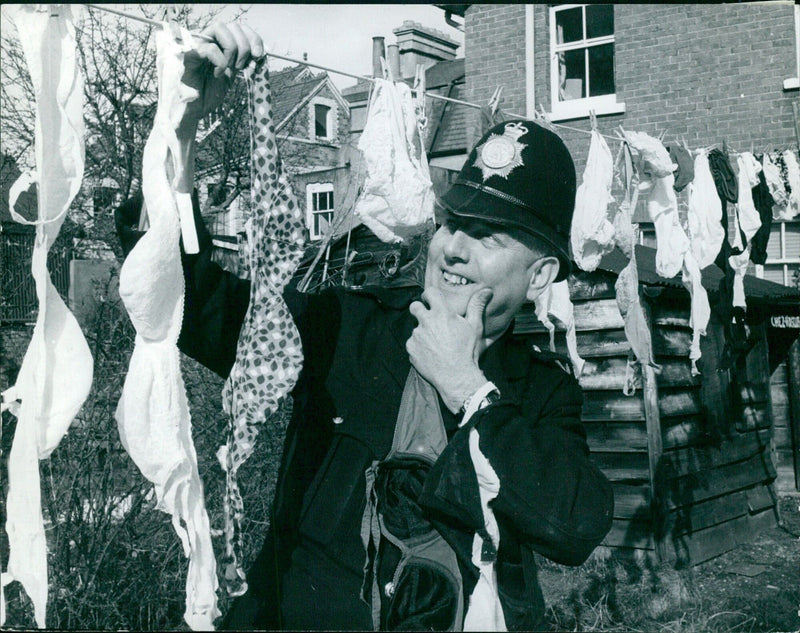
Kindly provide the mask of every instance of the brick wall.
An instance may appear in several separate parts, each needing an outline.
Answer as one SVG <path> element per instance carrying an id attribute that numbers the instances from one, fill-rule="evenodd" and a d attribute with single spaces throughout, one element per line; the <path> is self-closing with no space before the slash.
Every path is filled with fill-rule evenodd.
<path id="1" fill-rule="evenodd" d="M 795 39 L 792 4 L 743 4 L 615 5 L 617 99 L 626 103 L 625 114 L 604 116 L 598 120 L 601 131 L 609 133 L 618 126 L 655 135 L 666 130 L 666 139 L 684 137 L 691 148 L 727 140 L 731 149 L 761 151 L 796 142 L 791 103 L 798 98 L 798 90 L 783 91 L 783 80 L 795 75 Z M 471 5 L 465 17 L 467 101 L 486 103 L 497 85 L 504 85 L 502 108 L 525 114 L 525 9 L 523 5 Z M 550 110 L 549 13 L 547 5 L 534 5 L 535 100 Z M 579 175 L 582 171 L 588 149 L 588 136 L 559 128 L 559 133 L 574 154 Z M 585 118 L 562 123 L 588 130 Z M 477 117 L 472 111 L 472 144 Z"/>

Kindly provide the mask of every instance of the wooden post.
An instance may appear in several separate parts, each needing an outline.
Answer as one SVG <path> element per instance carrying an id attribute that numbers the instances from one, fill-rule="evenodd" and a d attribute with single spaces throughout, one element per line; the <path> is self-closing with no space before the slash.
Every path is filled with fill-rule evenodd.
<path id="1" fill-rule="evenodd" d="M 789 400 L 789 422 L 791 427 L 792 449 L 795 484 L 796 490 L 800 490 L 800 340 L 795 340 L 790 348 L 787 360 L 787 376 Z"/>
<path id="2" fill-rule="evenodd" d="M 643 398 L 646 424 L 649 468 L 650 499 L 652 504 L 661 496 L 656 489 L 656 475 L 659 462 L 663 452 L 663 445 L 660 418 L 658 391 L 655 372 L 650 365 L 643 365 L 641 369 L 643 382 Z M 653 331 L 653 321 L 649 302 L 640 291 L 640 300 L 651 334 Z M 660 561 L 664 561 L 666 557 L 665 542 L 655 540 L 656 553 Z M 655 522 L 657 513 L 653 511 L 652 515 Z M 653 526 L 654 532 L 657 532 L 655 524 Z"/>

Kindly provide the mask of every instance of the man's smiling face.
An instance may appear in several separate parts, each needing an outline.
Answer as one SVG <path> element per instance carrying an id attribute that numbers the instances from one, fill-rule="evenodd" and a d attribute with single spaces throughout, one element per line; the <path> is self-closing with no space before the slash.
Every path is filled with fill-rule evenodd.
<path id="1" fill-rule="evenodd" d="M 483 288 L 491 288 L 493 295 L 486 309 L 484 323 L 484 337 L 495 339 L 503 333 L 525 300 L 534 298 L 529 295 L 530 282 L 542 257 L 533 250 L 529 237 L 522 231 L 475 219 L 446 214 L 441 217 L 442 225 L 434 235 L 429 246 L 424 288 L 436 288 L 441 291 L 450 308 L 458 314 L 464 316 L 470 297 Z"/>

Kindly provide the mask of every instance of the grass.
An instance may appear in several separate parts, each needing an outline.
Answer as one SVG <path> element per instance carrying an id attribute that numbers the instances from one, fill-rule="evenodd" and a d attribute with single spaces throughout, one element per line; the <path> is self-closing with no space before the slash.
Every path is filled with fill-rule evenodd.
<path id="1" fill-rule="evenodd" d="M 79 417 L 50 459 L 41 462 L 43 508 L 48 542 L 50 585 L 47 626 L 54 629 L 133 630 L 186 630 L 183 618 L 187 561 L 167 515 L 155 509 L 152 489 L 122 448 L 113 415 L 120 394 L 133 343 L 133 329 L 118 303 L 102 300 L 90 324 L 84 326 L 95 360 L 95 383 Z M 599 548 L 585 565 L 570 569 L 540 558 L 540 578 L 547 605 L 547 627 L 557 631 L 610 631 L 674 633 L 742 633 L 800 630 L 800 546 L 796 538 L 776 528 L 756 542 L 697 567 L 678 570 L 654 565 L 644 559 Z M 183 372 L 191 408 L 195 444 L 212 529 L 221 529 L 224 476 L 214 456 L 226 428 L 221 412 L 222 380 L 187 357 L 183 359 Z M 290 406 L 288 402 L 262 429 L 253 455 L 238 475 L 246 509 L 244 567 L 248 567 L 258 553 L 268 526 L 268 515 Z M 5 588 L 8 610 L 7 628 L 34 629 L 31 604 L 16 582 Z M 752 579 L 729 574 L 725 565 L 734 561 L 754 563 L 769 561 L 769 571 Z M 785 519 L 800 533 L 798 499 L 783 501 Z M 2 456 L 7 455 L 14 429 L 14 418 L 3 414 Z M 0 529 L 0 558 L 6 560 L 8 549 L 5 531 Z M 6 374 L 14 374 L 13 359 L 2 357 Z M 221 595 L 218 608 L 225 614 L 231 600 Z M 221 555 L 222 539 L 213 539 L 217 556 Z M 97 289 L 101 297 L 109 296 L 107 289 Z"/>

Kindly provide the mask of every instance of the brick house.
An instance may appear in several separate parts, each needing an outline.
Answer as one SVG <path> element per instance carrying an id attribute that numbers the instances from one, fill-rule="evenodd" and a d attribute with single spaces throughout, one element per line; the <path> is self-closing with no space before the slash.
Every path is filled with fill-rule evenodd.
<path id="1" fill-rule="evenodd" d="M 730 150 L 760 153 L 798 147 L 800 143 L 800 8 L 789 3 L 755 4 L 607 5 L 437 5 L 463 19 L 465 35 L 465 101 L 485 104 L 499 84 L 504 87 L 501 109 L 533 118 L 538 108 L 547 112 L 574 157 L 580 182 L 589 147 L 590 109 L 596 113 L 599 131 L 611 137 L 618 128 L 686 142 L 691 149 L 719 143 Z M 717 323 L 704 338 L 706 368 L 701 379 L 679 379 L 663 374 L 651 381 L 656 405 L 633 413 L 635 399 L 617 399 L 611 350 L 620 322 L 600 323 L 601 289 L 605 287 L 614 315 L 613 282 L 620 269 L 602 265 L 593 278 L 582 272 L 570 281 L 577 321 L 586 310 L 586 323 L 578 325 L 578 350 L 593 362 L 591 373 L 580 378 L 585 391 L 584 419 L 593 455 L 612 480 L 617 498 L 614 527 L 605 544 L 697 562 L 723 551 L 776 521 L 775 493 L 800 490 L 800 357 L 796 340 L 799 324 L 797 292 L 765 280 L 793 286 L 800 270 L 800 219 L 773 222 L 766 264 L 751 267 L 746 282 L 752 347 L 734 368 L 720 363 L 724 324 Z M 642 246 L 639 287 L 648 295 L 656 355 L 670 363 L 669 347 L 689 324 L 680 287 L 672 295 L 663 287 L 671 282 L 641 268 L 654 252 Z M 643 245 L 654 246 L 654 232 L 642 202 L 633 219 L 641 224 Z M 478 112 L 466 107 L 468 147 L 478 139 Z M 713 266 L 703 272 L 710 293 L 716 288 L 720 272 Z M 542 340 L 534 318 L 524 329 Z M 794 316 L 773 316 L 781 302 Z"/>

